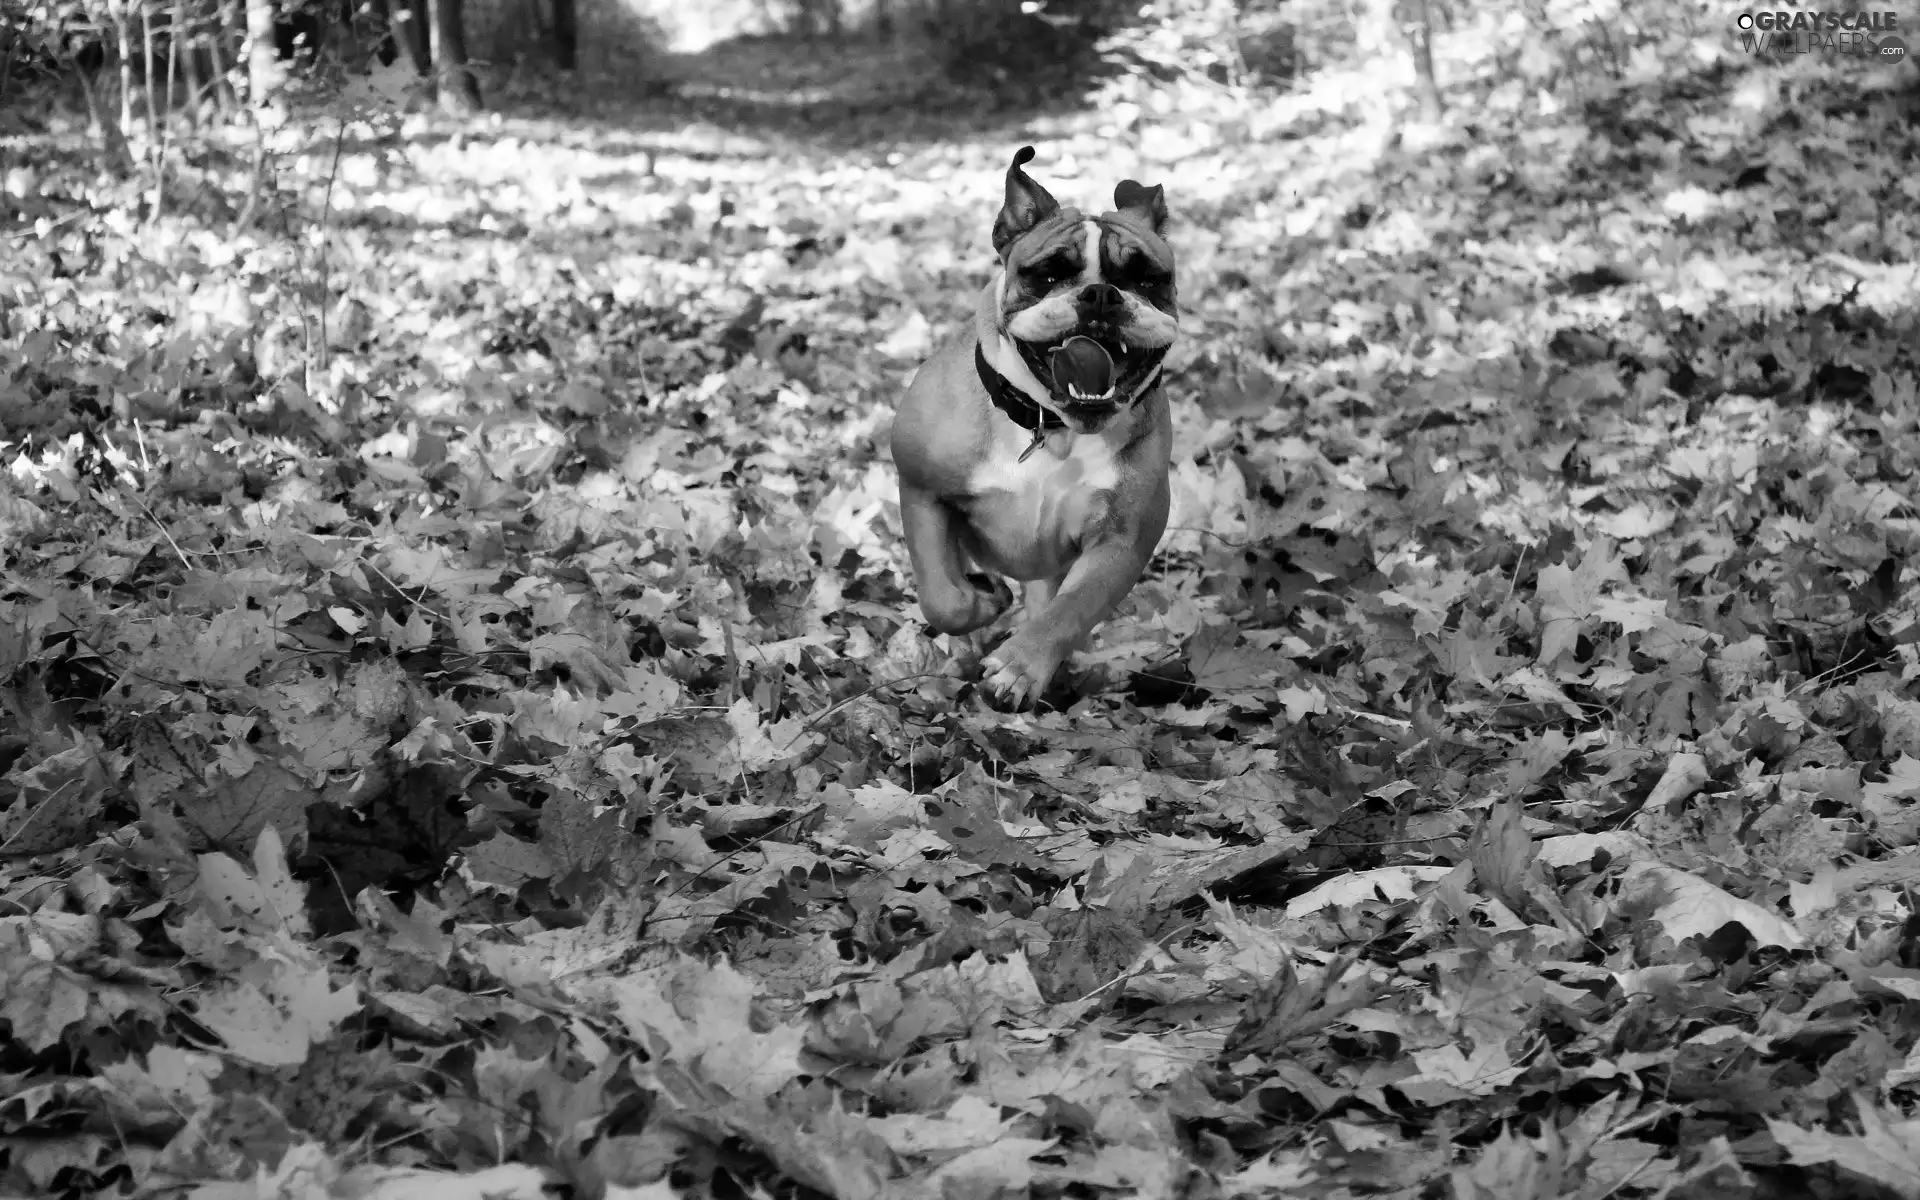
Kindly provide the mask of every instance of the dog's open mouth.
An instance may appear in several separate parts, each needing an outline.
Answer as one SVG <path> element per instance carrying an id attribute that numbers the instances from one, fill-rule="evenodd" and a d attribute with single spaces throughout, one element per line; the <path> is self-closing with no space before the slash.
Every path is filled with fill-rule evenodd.
<path id="1" fill-rule="evenodd" d="M 1051 343 L 1016 342 L 1021 354 L 1038 379 L 1047 383 L 1057 400 L 1070 407 L 1093 409 L 1110 408 L 1128 400 L 1165 354 L 1167 347 L 1143 347 L 1130 344 L 1121 333 L 1108 329 L 1078 331 Z"/>

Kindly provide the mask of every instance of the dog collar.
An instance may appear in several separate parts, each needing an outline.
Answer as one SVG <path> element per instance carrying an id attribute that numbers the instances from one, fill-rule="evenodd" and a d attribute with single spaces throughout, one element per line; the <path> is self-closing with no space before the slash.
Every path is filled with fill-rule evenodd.
<path id="1" fill-rule="evenodd" d="M 1021 427 L 1035 433 L 1037 442 L 1049 429 L 1066 428 L 1066 423 L 1060 415 L 1038 403 L 994 368 L 986 358 L 983 346 L 977 342 L 975 360 L 976 371 L 993 404 Z"/>
<path id="2" fill-rule="evenodd" d="M 976 342 L 975 366 L 979 378 L 993 404 L 1021 427 L 1033 433 L 1033 440 L 1017 460 L 1023 462 L 1047 441 L 1051 431 L 1069 429 L 1063 418 L 1056 412 L 1038 403 L 991 365 L 985 355 L 983 344 Z M 1155 371 L 1125 403 L 1132 404 L 1144 398 L 1160 384 L 1161 371 L 1156 367 Z"/>

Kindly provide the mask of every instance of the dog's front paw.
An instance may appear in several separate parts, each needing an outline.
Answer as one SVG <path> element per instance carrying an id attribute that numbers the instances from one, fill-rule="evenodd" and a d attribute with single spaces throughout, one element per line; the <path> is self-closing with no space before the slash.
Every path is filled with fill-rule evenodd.
<path id="1" fill-rule="evenodd" d="M 1065 653 L 1023 628 L 1015 632 L 984 660 L 985 676 L 982 684 L 990 699 L 998 705 L 1011 708 L 1023 707 L 1039 698 L 1062 661 Z"/>

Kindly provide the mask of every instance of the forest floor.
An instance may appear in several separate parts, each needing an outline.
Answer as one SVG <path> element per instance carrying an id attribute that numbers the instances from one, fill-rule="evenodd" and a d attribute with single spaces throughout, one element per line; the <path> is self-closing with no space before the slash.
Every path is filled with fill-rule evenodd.
<path id="1" fill-rule="evenodd" d="M 671 1196 L 1613 1197 L 1920 1196 L 1920 563 L 1919 143 L 1909 66 L 1707 55 L 1556 83 L 1449 56 L 1446 123 L 1396 122 L 1373 73 L 1329 70 L 1258 104 L 1204 86 L 1056 114 L 954 116 L 833 92 L 819 64 L 774 96 L 683 84 L 674 101 L 507 95 L 503 116 L 462 129 L 390 112 L 368 86 L 270 138 L 271 186 L 255 184 L 246 141 L 185 146 L 152 217 L 150 180 L 110 172 L 71 120 L 0 127 L 0 1022 L 0 1195 L 260 1197 Z M 1100 205 L 1122 177 L 1167 185 L 1185 331 L 1171 362 L 1174 518 L 1152 567 L 1043 712 L 997 713 L 974 694 L 984 639 L 928 637 L 906 574 L 884 435 L 904 380 L 974 302 L 1008 156 L 1034 142 L 1033 173 L 1066 202 Z"/>

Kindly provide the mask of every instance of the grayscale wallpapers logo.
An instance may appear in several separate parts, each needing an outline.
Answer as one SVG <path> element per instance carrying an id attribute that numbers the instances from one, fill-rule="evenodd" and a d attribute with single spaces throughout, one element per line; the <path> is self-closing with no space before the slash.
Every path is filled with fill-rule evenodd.
<path id="1" fill-rule="evenodd" d="M 1784 11 L 1751 11 L 1740 13 L 1736 19 L 1741 46 L 1750 53 L 1773 55 L 1827 53 L 1882 62 L 1896 62 L 1908 59 L 1906 42 L 1898 35 L 1899 17 L 1894 11 L 1800 10 Z"/>

